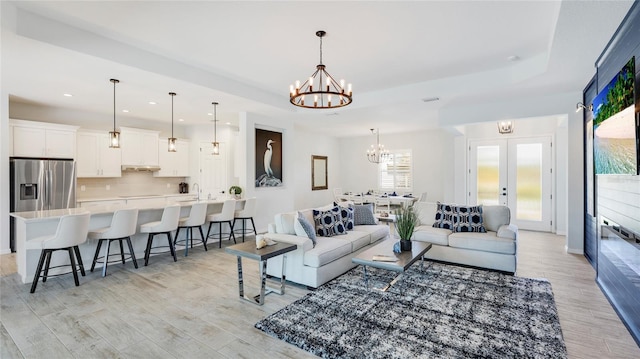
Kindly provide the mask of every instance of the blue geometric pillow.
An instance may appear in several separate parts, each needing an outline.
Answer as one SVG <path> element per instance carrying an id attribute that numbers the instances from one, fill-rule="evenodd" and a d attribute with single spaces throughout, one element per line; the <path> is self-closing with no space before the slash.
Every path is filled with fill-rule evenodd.
<path id="1" fill-rule="evenodd" d="M 354 205 L 354 225 L 373 225 L 377 224 L 373 211 L 373 204 L 368 204 L 364 205 Z"/>
<path id="2" fill-rule="evenodd" d="M 486 233 L 486 229 L 483 225 L 483 217 L 482 206 L 480 205 L 478 206 L 456 206 L 454 207 L 457 214 L 457 222 L 454 228 L 454 232 L 475 232 Z"/>
<path id="3" fill-rule="evenodd" d="M 435 222 L 433 223 L 433 227 L 438 228 L 448 229 L 453 231 L 457 223 L 457 211 L 453 205 L 445 204 L 438 202 L 437 205 L 437 209 L 435 217 Z"/>
<path id="4" fill-rule="evenodd" d="M 339 208 L 341 212 L 341 218 L 345 227 L 347 231 L 353 230 L 354 228 L 354 213 L 355 211 L 353 207 L 349 206 L 350 207 L 345 207 L 339 206 Z"/>
<path id="5" fill-rule="evenodd" d="M 342 220 L 341 212 L 338 206 L 334 206 L 331 210 L 325 211 L 313 210 L 313 214 L 315 225 L 317 235 L 326 237 L 330 237 L 341 234 L 346 234 L 346 229 Z"/>

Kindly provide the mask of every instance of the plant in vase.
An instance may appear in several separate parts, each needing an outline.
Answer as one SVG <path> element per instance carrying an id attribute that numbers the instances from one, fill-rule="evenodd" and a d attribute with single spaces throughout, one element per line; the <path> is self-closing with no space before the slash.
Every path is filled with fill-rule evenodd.
<path id="1" fill-rule="evenodd" d="M 406 251 L 411 250 L 411 238 L 418 223 L 418 214 L 416 209 L 415 209 L 413 205 L 406 207 L 402 207 L 398 209 L 394 212 L 396 218 L 395 229 L 397 233 L 400 238 L 400 244 L 401 250 Z"/>
<path id="2" fill-rule="evenodd" d="M 242 188 L 234 185 L 229 188 L 229 194 L 233 196 L 238 199 L 241 198 Z"/>

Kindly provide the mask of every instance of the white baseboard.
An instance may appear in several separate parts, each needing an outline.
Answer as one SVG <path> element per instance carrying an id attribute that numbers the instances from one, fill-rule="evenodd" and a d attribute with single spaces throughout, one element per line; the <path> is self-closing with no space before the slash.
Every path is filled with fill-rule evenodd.
<path id="1" fill-rule="evenodd" d="M 9 249 L 3 249 L 1 250 L 0 251 L 0 255 L 9 254 L 11 253 L 11 250 Z"/>
<path id="2" fill-rule="evenodd" d="M 569 247 L 565 246 L 565 249 L 567 253 L 573 254 L 577 254 L 584 255 L 584 251 L 581 249 L 567 248 Z"/>
<path id="3" fill-rule="evenodd" d="M 567 232 L 565 231 L 556 231 L 556 233 L 554 234 L 559 235 L 566 236 L 567 234 Z"/>

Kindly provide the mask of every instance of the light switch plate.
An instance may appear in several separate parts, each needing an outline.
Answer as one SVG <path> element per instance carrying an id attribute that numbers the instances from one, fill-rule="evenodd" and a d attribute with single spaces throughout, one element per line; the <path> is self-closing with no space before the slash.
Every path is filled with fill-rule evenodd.
<path id="1" fill-rule="evenodd" d="M 110 189 L 110 185 L 106 185 L 106 190 L 109 191 Z"/>
<path id="2" fill-rule="evenodd" d="M 80 189 L 83 193 L 86 189 L 85 185 L 81 185 Z"/>

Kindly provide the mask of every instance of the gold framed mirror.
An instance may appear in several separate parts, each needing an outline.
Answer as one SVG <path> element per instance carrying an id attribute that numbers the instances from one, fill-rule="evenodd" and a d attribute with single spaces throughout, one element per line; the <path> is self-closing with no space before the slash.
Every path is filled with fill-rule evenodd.
<path id="1" fill-rule="evenodd" d="M 328 185 L 327 163 L 328 159 L 327 156 L 312 155 L 311 168 L 312 190 L 328 190 Z"/>

